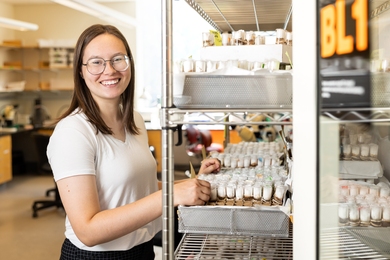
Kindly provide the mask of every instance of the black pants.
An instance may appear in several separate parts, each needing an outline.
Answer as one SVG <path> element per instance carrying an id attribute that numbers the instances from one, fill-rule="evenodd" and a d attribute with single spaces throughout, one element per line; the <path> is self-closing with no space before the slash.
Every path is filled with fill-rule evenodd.
<path id="1" fill-rule="evenodd" d="M 60 260 L 133 260 L 154 260 L 155 257 L 153 245 L 153 240 L 144 243 L 125 251 L 89 251 L 80 249 L 74 245 L 67 239 L 63 242 L 61 253 Z"/>

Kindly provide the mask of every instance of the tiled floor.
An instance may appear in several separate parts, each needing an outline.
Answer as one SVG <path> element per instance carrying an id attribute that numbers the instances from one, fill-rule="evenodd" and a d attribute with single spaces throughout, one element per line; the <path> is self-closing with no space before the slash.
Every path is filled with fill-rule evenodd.
<path id="1" fill-rule="evenodd" d="M 63 211 L 53 208 L 40 211 L 37 218 L 32 218 L 32 212 L 31 207 L 34 200 L 41 199 L 47 199 L 44 192 L 54 186 L 53 180 L 51 176 L 24 175 L 22 176 L 14 176 L 14 179 L 6 184 L 0 185 L 0 259 L 9 260 L 48 260 L 59 259 L 60 252 L 60 248 L 64 239 L 64 221 L 65 215 Z M 155 247 L 156 259 L 162 259 L 162 251 L 161 247 Z"/>

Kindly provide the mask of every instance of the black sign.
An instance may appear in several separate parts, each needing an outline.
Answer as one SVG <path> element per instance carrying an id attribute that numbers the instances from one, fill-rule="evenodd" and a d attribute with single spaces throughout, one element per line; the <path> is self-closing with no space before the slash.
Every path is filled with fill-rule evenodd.
<path id="1" fill-rule="evenodd" d="M 369 15 L 368 0 L 320 0 L 319 23 L 320 28 L 319 33 L 320 50 L 319 55 L 319 93 L 321 93 L 322 107 L 325 108 L 348 107 L 371 107 L 370 83 L 369 38 L 368 13 Z"/>

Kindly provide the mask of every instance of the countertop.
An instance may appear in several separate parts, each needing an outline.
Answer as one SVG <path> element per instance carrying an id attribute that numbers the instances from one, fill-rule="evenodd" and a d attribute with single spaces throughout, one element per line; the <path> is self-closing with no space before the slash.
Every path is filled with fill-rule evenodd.
<path id="1" fill-rule="evenodd" d="M 9 127 L 4 127 L 0 128 L 0 136 L 9 135 L 25 132 L 31 131 L 35 129 L 31 128 L 25 128 Z"/>

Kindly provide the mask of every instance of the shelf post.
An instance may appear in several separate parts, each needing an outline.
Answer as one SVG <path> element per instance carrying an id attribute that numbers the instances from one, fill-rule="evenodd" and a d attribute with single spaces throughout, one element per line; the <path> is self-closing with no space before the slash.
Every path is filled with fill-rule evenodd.
<path id="1" fill-rule="evenodd" d="M 163 207 L 162 212 L 162 238 L 163 260 L 174 260 L 174 218 L 173 195 L 174 168 L 173 157 L 173 129 L 169 126 L 168 113 L 168 109 L 173 107 L 172 84 L 173 80 L 172 71 L 172 33 L 173 29 L 172 20 L 172 0 L 163 0 L 162 5 L 162 72 L 161 109 L 161 118 L 162 136 L 161 140 L 162 144 L 162 203 Z"/>

